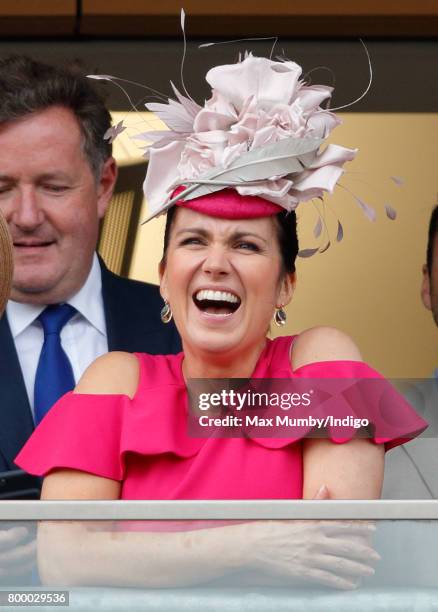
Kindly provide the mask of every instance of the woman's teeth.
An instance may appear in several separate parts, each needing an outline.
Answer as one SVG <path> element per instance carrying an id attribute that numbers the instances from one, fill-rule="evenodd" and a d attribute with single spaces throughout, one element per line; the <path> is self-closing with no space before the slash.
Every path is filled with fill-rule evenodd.
<path id="1" fill-rule="evenodd" d="M 207 300 L 210 301 L 217 301 L 235 303 L 239 303 L 239 298 L 233 294 L 229 292 L 208 290 L 199 290 L 195 297 L 199 301 Z"/>
<path id="2" fill-rule="evenodd" d="M 230 292 L 225 291 L 203 290 L 198 291 L 194 297 L 194 301 L 197 307 L 202 311 L 209 314 L 219 315 L 223 316 L 231 314 L 237 310 L 240 304 L 240 298 Z"/>

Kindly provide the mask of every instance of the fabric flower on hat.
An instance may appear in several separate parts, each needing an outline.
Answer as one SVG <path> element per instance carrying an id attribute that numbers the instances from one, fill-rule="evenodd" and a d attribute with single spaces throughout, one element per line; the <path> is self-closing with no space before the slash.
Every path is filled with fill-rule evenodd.
<path id="1" fill-rule="evenodd" d="M 324 192 L 332 192 L 344 170 L 343 164 L 355 158 L 357 149 L 350 149 L 337 145 L 329 145 L 321 150 L 321 145 L 340 120 L 335 114 L 321 107 L 322 103 L 330 99 L 333 88 L 321 85 L 308 85 L 301 79 L 302 67 L 291 61 L 276 61 L 247 54 L 244 60 L 235 64 L 213 67 L 205 77 L 212 89 L 212 96 L 202 107 L 174 89 L 177 100 L 169 100 L 168 104 L 152 103 L 146 105 L 149 110 L 157 114 L 171 131 L 147 132 L 141 136 L 153 142 L 149 149 L 150 159 L 144 189 L 152 217 L 165 211 L 173 203 L 172 192 L 182 184 L 186 189 L 178 194 L 178 199 L 189 200 L 230 186 L 242 195 L 257 195 L 288 210 L 294 210 L 299 202 L 323 196 Z"/>

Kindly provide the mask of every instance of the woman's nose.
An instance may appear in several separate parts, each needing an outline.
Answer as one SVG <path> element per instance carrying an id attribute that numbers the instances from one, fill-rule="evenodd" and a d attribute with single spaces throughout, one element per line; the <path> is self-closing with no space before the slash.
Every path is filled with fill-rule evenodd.
<path id="1" fill-rule="evenodd" d="M 202 268 L 205 273 L 212 275 L 224 275 L 230 273 L 231 267 L 228 256 L 227 250 L 221 247 L 211 247 L 208 252 L 203 264 Z"/>

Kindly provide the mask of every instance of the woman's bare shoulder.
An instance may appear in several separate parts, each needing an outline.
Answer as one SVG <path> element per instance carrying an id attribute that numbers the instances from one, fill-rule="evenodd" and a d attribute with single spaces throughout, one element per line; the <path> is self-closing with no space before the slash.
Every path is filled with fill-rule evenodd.
<path id="1" fill-rule="evenodd" d="M 137 357 L 130 353 L 118 351 L 114 351 L 103 355 L 95 360 L 86 370 L 75 388 L 75 393 L 100 394 L 125 394 L 132 398 L 135 394 L 138 386 L 139 376 L 139 363 Z"/>
<path id="2" fill-rule="evenodd" d="M 362 357 L 358 348 L 352 339 L 346 334 L 338 329 L 326 326 L 318 326 L 306 330 L 298 335 L 294 341 L 291 356 L 292 366 L 294 370 L 302 366 L 312 363 L 323 361 L 338 361 L 345 360 L 362 361 Z"/>

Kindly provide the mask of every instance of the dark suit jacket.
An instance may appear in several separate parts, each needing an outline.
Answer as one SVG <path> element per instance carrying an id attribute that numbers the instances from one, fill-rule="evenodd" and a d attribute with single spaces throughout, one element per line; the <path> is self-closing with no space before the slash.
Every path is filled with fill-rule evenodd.
<path id="1" fill-rule="evenodd" d="M 109 349 L 133 352 L 145 352 L 153 354 L 162 354 L 175 353 L 181 350 L 180 339 L 173 323 L 165 325 L 160 321 L 160 313 L 163 303 L 156 286 L 119 277 L 110 272 L 102 265 L 102 289 Z M 6 315 L 0 319 L 0 472 L 18 468 L 12 462 L 34 429 L 33 421 L 23 377 Z"/>

